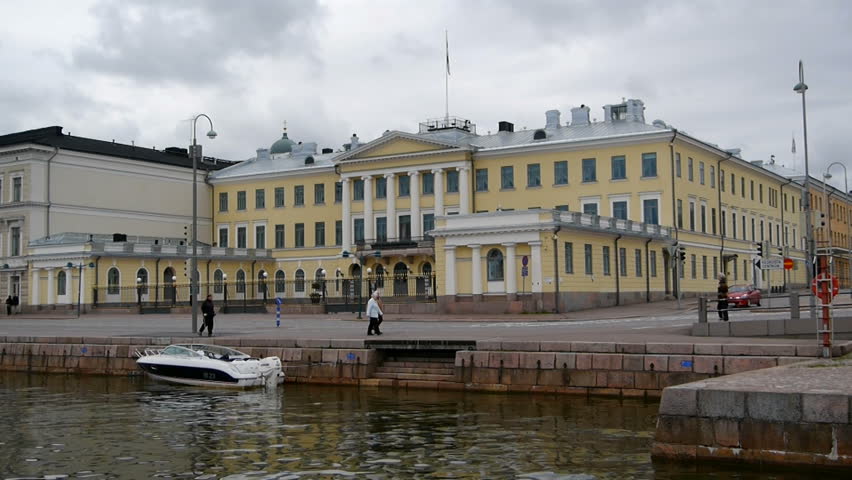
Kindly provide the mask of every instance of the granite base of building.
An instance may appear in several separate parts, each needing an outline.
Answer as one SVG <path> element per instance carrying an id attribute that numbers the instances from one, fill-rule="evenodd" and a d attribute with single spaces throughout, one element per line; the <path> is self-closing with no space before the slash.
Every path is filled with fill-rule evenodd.
<path id="1" fill-rule="evenodd" d="M 560 292 L 558 310 L 555 300 L 556 296 L 555 292 L 534 293 L 522 292 L 514 294 L 504 294 L 452 295 L 438 297 L 437 309 L 440 313 L 457 314 L 507 314 L 569 312 L 605 307 L 662 301 L 666 299 L 666 295 L 662 292 L 623 292 L 617 296 L 615 292 Z"/>

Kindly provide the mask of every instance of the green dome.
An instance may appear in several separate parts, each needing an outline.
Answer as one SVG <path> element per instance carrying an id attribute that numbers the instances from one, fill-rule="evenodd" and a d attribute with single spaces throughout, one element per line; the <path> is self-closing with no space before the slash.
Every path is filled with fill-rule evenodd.
<path id="1" fill-rule="evenodd" d="M 288 138 L 288 134 L 284 131 L 282 138 L 273 143 L 270 149 L 270 154 L 277 154 L 291 152 L 294 144 L 296 143 Z"/>

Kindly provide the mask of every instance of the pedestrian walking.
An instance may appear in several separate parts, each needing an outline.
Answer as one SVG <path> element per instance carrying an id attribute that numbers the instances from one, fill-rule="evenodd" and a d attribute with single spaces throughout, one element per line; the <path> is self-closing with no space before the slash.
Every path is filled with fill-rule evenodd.
<path id="1" fill-rule="evenodd" d="M 203 318 L 203 323 L 199 331 L 199 336 L 201 336 L 206 327 L 208 333 L 208 337 L 213 337 L 214 318 L 216 314 L 212 298 L 212 295 L 208 294 L 201 307 Z"/>
<path id="2" fill-rule="evenodd" d="M 7 314 L 9 316 L 11 316 L 12 312 L 12 297 L 10 294 L 5 301 Z"/>
<path id="3" fill-rule="evenodd" d="M 378 317 L 377 328 L 382 324 L 383 320 L 383 315 L 385 308 L 385 307 L 381 293 L 379 290 L 375 290 L 378 295 L 377 300 L 378 306 L 379 304 L 380 313 Z"/>
<path id="4" fill-rule="evenodd" d="M 367 335 L 374 335 L 372 334 L 380 335 L 382 334 L 378 325 L 380 316 L 382 316 L 382 312 L 378 302 L 379 295 L 379 291 L 374 291 L 370 299 L 367 304 L 366 315 L 369 320 Z"/>
<path id="5" fill-rule="evenodd" d="M 18 309 L 19 303 L 19 298 L 17 294 L 12 297 L 12 311 L 15 313 L 19 313 L 19 307 Z"/>
<path id="6" fill-rule="evenodd" d="M 729 321 L 728 310 L 728 303 L 727 299 L 728 291 L 728 287 L 725 275 L 720 274 L 718 278 L 719 282 L 717 292 L 717 308 L 720 321 Z"/>

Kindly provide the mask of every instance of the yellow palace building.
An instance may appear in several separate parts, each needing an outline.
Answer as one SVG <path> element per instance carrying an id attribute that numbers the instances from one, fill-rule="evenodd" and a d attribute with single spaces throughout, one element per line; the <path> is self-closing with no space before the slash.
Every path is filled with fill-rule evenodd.
<path id="1" fill-rule="evenodd" d="M 572 108 L 570 121 L 564 123 L 558 110 L 547 111 L 542 128 L 516 130 L 510 122 L 500 122 L 496 134 L 480 135 L 472 122 L 452 116 L 420 123 L 417 133 L 390 131 L 365 144 L 354 134 L 343 150 L 318 149 L 316 144 L 282 138 L 247 161 L 210 173 L 208 181 L 213 190 L 213 247 L 268 253 L 269 257 L 252 262 L 227 263 L 212 281 L 233 278 L 256 298 L 261 291 L 288 304 L 304 303 L 313 295 L 331 308 L 347 309 L 369 289 L 380 288 L 392 311 L 489 312 L 560 311 L 661 299 L 672 294 L 696 295 L 715 291 L 717 273 L 727 272 L 731 284 L 749 283 L 768 290 L 802 286 L 805 280 L 801 185 L 756 163 L 744 161 L 736 150 L 725 150 L 687 134 L 659 120 L 646 124 L 643 101 L 633 99 L 603 107 L 604 121 L 592 122 L 588 106 Z M 759 249 L 766 256 L 788 256 L 796 261 L 793 271 L 762 271 L 757 264 Z"/>

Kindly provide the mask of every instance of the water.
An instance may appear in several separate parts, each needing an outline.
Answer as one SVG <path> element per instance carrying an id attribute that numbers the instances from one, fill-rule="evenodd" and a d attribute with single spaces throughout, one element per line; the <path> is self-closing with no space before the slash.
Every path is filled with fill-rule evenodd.
<path id="1" fill-rule="evenodd" d="M 822 474 L 747 472 L 711 467 L 653 464 L 648 454 L 658 405 L 641 401 L 563 396 L 486 394 L 315 386 L 288 384 L 275 391 L 224 391 L 165 385 L 141 378 L 88 377 L 0 372 L 0 478 L 101 478 L 276 479 L 479 479 L 573 480 L 598 479 L 787 479 L 828 478 Z"/>

